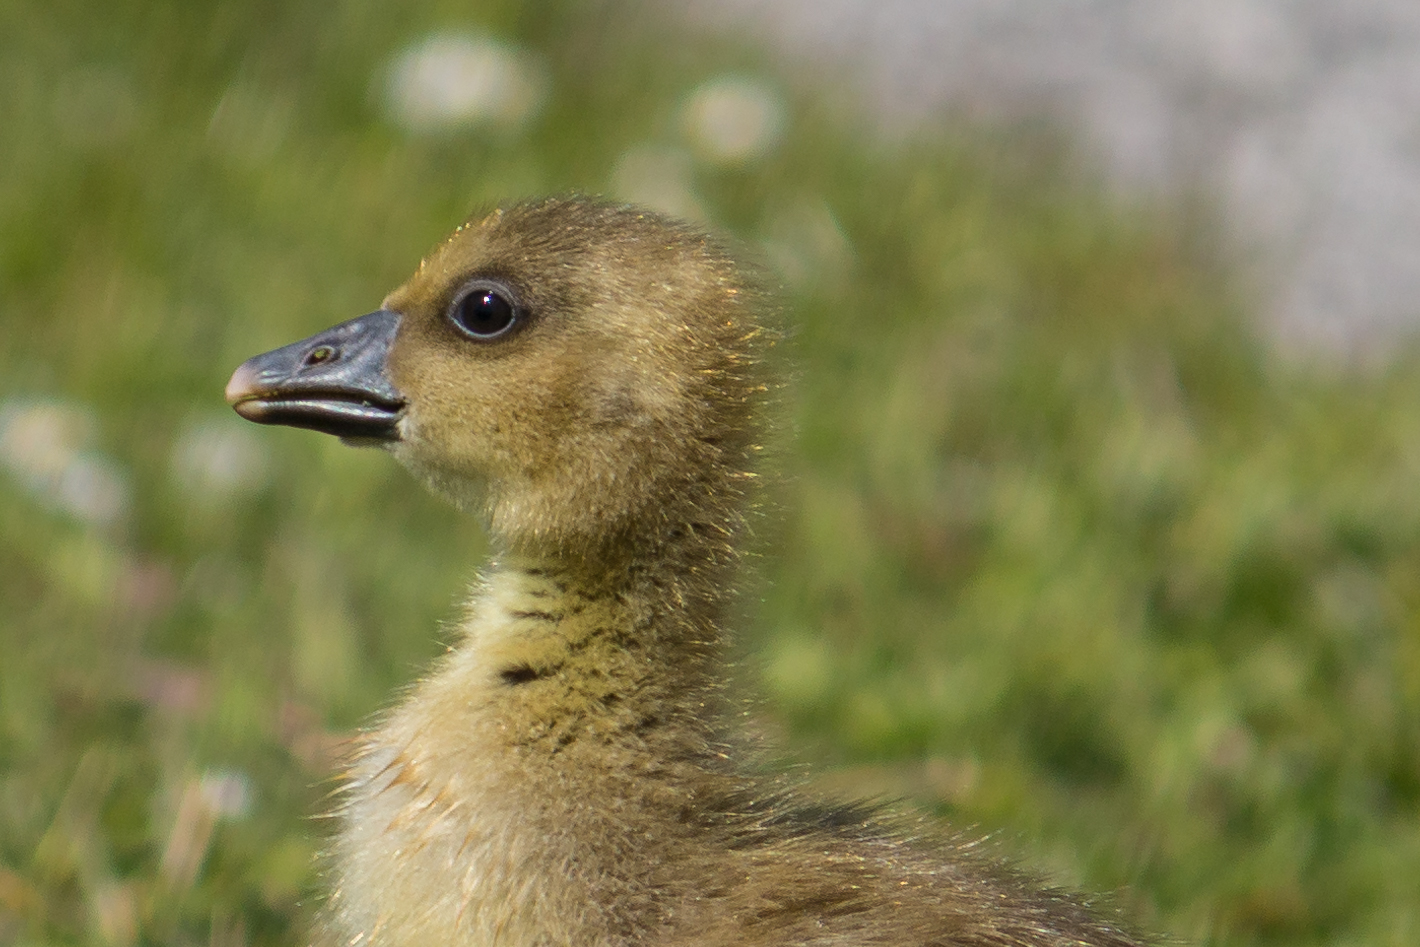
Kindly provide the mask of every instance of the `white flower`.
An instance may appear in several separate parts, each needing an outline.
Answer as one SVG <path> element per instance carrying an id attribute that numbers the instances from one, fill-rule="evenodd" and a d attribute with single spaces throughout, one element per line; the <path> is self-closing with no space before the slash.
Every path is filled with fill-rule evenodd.
<path id="1" fill-rule="evenodd" d="M 202 775 L 199 783 L 202 800 L 212 815 L 218 819 L 238 820 L 247 815 L 251 808 L 252 787 L 249 777 L 242 771 L 220 768 L 206 770 Z"/>
<path id="2" fill-rule="evenodd" d="M 707 81 L 693 91 L 681 109 L 682 126 L 697 155 L 703 159 L 718 164 L 741 163 L 767 154 L 782 137 L 785 110 L 781 98 L 774 89 L 764 82 L 750 77 L 726 76 Z"/>
<path id="3" fill-rule="evenodd" d="M 537 113 L 545 97 L 547 80 L 544 68 L 528 53 L 486 36 L 441 33 L 433 35 L 398 53 L 390 70 L 387 91 L 387 105 L 395 120 L 412 131 L 421 132 L 483 124 L 511 127 L 525 123 Z"/>
<path id="4" fill-rule="evenodd" d="M 0 463 L 44 504 L 59 509 L 94 526 L 114 522 L 126 512 L 129 504 L 129 490 L 126 477 L 117 464 L 101 454 L 85 449 L 96 425 L 92 411 L 80 405 L 51 401 L 31 401 L 0 404 Z"/>

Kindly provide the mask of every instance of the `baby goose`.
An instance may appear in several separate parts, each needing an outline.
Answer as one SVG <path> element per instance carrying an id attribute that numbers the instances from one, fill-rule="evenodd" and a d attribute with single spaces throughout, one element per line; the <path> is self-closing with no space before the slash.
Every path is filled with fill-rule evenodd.
<path id="1" fill-rule="evenodd" d="M 959 841 L 910 842 L 866 810 L 818 806 L 735 764 L 721 714 L 721 630 L 753 475 L 765 331 L 756 294 L 726 254 L 703 233 L 644 211 L 581 198 L 509 206 L 460 226 L 377 311 L 244 363 L 231 378 L 226 398 L 248 420 L 322 430 L 356 443 L 381 445 L 438 492 L 486 519 L 496 551 L 468 608 L 459 644 L 366 739 L 351 771 L 334 848 L 330 924 L 344 945 L 610 946 L 615 945 L 1128 945 L 1139 943 L 1066 896 L 1035 886 Z"/>

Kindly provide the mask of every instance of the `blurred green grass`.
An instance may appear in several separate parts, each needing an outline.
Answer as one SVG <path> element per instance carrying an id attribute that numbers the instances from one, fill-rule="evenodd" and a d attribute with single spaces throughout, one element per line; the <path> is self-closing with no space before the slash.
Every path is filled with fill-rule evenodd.
<path id="1" fill-rule="evenodd" d="M 1420 934 L 1420 362 L 1410 348 L 1367 370 L 1278 357 L 1249 332 L 1245 296 L 1196 208 L 1123 204 L 1090 181 L 1059 138 L 1038 129 L 946 126 L 883 141 L 840 95 L 814 94 L 770 66 L 764 52 L 705 37 L 682 38 L 636 8 L 599 4 L 46 3 L 0 2 L 0 594 L 0 942 L 22 944 L 285 944 L 300 941 L 319 896 L 320 812 L 336 745 L 435 654 L 484 541 L 381 456 L 299 431 L 244 429 L 220 402 L 228 372 L 246 356 L 370 309 L 469 208 L 546 191 L 608 191 L 627 148 L 685 149 L 681 103 L 705 81 L 729 73 L 759 76 L 785 98 L 785 136 L 769 154 L 729 167 L 688 159 L 688 182 L 707 217 L 782 268 L 794 371 L 776 484 L 746 616 L 745 665 L 766 697 L 762 726 L 845 790 L 908 796 L 1068 884 L 1110 892 L 1137 922 L 1202 944 L 1415 944 Z M 489 34 L 534 52 L 548 77 L 544 108 L 524 125 L 410 133 L 382 105 L 383 78 L 401 49 L 447 30 Z"/>

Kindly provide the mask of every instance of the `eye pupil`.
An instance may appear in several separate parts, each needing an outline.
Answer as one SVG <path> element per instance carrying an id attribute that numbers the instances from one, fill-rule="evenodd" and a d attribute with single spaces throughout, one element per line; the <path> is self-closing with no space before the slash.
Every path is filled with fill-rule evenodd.
<path id="1" fill-rule="evenodd" d="M 517 310 L 507 296 L 493 288 L 479 287 L 468 293 L 456 303 L 451 314 L 453 320 L 459 328 L 474 338 L 487 339 L 499 336 L 511 328 L 517 318 Z"/>

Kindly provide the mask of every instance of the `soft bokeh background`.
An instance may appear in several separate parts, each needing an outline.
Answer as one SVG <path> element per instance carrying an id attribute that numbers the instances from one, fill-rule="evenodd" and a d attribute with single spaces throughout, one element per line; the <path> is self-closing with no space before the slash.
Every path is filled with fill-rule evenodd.
<path id="1" fill-rule="evenodd" d="M 1076 146 L 1088 152 L 1116 187 L 1155 191 L 1203 190 L 1221 207 L 1222 230 L 1247 249 L 1268 290 L 1251 313 L 1289 346 L 1364 351 L 1415 329 L 1420 291 L 1420 124 L 1420 4 L 1407 0 L 1100 0 L 1059 3 L 1012 0 L 667 0 L 696 22 L 727 31 L 753 30 L 800 67 L 852 77 L 880 121 L 899 126 L 943 112 L 1023 118 L 1042 115 L 1068 128 Z"/>
<path id="2" fill-rule="evenodd" d="M 848 90 L 788 74 L 775 54 L 723 35 L 688 33 L 658 12 L 607 3 L 32 2 L 0 1 L 0 942 L 20 944 L 298 944 L 318 903 L 321 812 L 340 742 L 438 651 L 484 540 L 381 456 L 305 432 L 243 426 L 219 399 L 229 371 L 245 357 L 370 309 L 467 210 L 507 197 L 579 189 L 647 202 L 730 230 L 783 282 L 794 366 L 776 488 L 746 609 L 742 672 L 765 698 L 756 725 L 833 789 L 892 797 L 995 837 L 1001 848 L 1064 883 L 1107 892 L 1135 922 L 1202 944 L 1414 945 L 1420 933 L 1420 364 L 1406 344 L 1358 369 L 1322 355 L 1280 357 L 1251 331 L 1260 306 L 1202 199 L 1120 199 L 1063 136 L 1031 123 L 928 122 L 887 137 Z"/>

